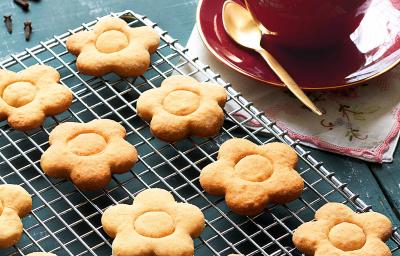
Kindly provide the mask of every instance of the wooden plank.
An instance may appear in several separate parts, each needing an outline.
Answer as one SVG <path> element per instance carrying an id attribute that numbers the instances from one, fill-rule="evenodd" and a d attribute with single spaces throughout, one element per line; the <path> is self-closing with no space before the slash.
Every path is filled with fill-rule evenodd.
<path id="1" fill-rule="evenodd" d="M 400 177 L 399 172 L 400 166 L 400 162 L 395 160 L 400 158 L 400 151 L 397 149 L 394 156 L 395 161 L 390 164 L 385 164 L 381 165 L 377 164 L 370 164 L 370 168 L 372 169 L 373 173 L 386 196 L 389 202 L 399 218 L 400 216 Z"/>
<path id="2" fill-rule="evenodd" d="M 399 225 L 399 220 L 393 211 L 389 203 L 381 189 L 377 181 L 368 166 L 364 161 L 359 160 L 345 156 L 340 156 L 336 154 L 315 150 L 311 150 L 313 154 L 318 160 L 323 161 L 325 166 L 331 171 L 335 172 L 336 177 L 343 182 L 348 184 L 349 188 L 354 192 L 360 195 L 361 198 L 368 204 L 372 205 L 374 210 L 384 214 L 390 218 L 395 225 Z"/>

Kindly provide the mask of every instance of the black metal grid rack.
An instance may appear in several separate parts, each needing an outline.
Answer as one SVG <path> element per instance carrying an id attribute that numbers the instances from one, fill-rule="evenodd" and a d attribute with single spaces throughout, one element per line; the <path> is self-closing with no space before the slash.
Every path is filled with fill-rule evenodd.
<path id="1" fill-rule="evenodd" d="M 72 34 L 82 30 L 90 29 L 98 20 L 90 22 L 59 36 L 11 57 L 0 63 L 1 68 L 18 71 L 37 63 L 49 65 L 57 69 L 61 75 L 61 83 L 73 90 L 74 100 L 69 110 L 57 116 L 47 118 L 42 127 L 25 133 L 10 128 L 5 121 L 0 123 L 0 183 L 20 184 L 31 193 L 33 200 L 33 209 L 30 215 L 24 218 L 24 236 L 14 248 L 0 250 L 0 255 L 24 255 L 36 251 L 54 252 L 58 255 L 111 255 L 111 239 L 103 232 L 100 220 L 104 210 L 113 204 L 130 203 L 136 194 L 149 187 L 160 187 L 171 191 L 177 200 L 197 205 L 206 216 L 206 227 L 200 238 L 195 240 L 196 255 L 226 255 L 230 253 L 239 253 L 245 255 L 301 255 L 294 247 L 291 241 L 291 232 L 302 223 L 312 219 L 316 210 L 328 201 L 344 202 L 361 213 L 372 209 L 344 184 L 337 180 L 333 174 L 265 116 L 208 67 L 195 58 L 189 56 L 186 49 L 157 25 L 145 17 L 129 11 L 111 15 L 125 19 L 131 27 L 147 25 L 152 27 L 160 34 L 162 41 L 158 51 L 152 57 L 152 65 L 142 77 L 123 79 L 113 74 L 100 77 L 91 77 L 80 74 L 75 67 L 75 57 L 66 51 L 65 39 Z M 223 198 L 211 196 L 203 191 L 198 180 L 200 169 L 215 160 L 219 146 L 226 140 L 233 137 L 243 137 L 260 144 L 276 141 L 281 141 L 290 145 L 297 151 L 301 160 L 297 168 L 305 181 L 306 187 L 301 198 L 286 205 L 271 205 L 262 213 L 252 218 L 235 215 L 227 208 Z M 66 121 L 87 122 L 97 118 L 109 118 L 120 122 L 127 130 L 127 140 L 135 145 L 140 155 L 139 161 L 129 173 L 115 176 L 107 188 L 97 192 L 84 192 L 78 189 L 69 181 L 49 178 L 40 169 L 39 158 L 48 145 L 48 134 L 58 124 Z M 148 125 L 137 116 L 135 107 L 138 96 L 148 89 L 159 86 L 164 79 L 174 73 L 196 76 L 202 81 L 213 81 L 225 87 L 229 95 L 229 101 L 234 101 L 238 107 L 225 113 L 227 119 L 220 134 L 210 139 L 191 138 L 172 144 L 164 143 L 151 135 Z M 399 253 L 400 237 L 395 231 L 388 243 L 394 254 Z M 239 121 L 233 119 L 234 113 L 245 110 L 250 117 Z M 254 119 L 262 125 L 257 129 L 250 129 L 245 125 Z"/>

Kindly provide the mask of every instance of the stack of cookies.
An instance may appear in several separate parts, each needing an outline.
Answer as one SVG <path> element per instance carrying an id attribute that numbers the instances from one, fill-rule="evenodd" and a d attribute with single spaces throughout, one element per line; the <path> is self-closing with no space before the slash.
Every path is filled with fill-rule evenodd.
<path id="1" fill-rule="evenodd" d="M 236 214 L 252 216 L 262 213 L 269 203 L 284 204 L 299 198 L 304 188 L 304 181 L 295 169 L 298 159 L 296 152 L 288 145 L 281 143 L 271 143 L 264 145 L 257 145 L 248 140 L 233 138 L 222 144 L 218 153 L 218 160 L 205 167 L 200 173 L 200 184 L 206 193 L 225 197 L 226 204 Z M 153 188 L 144 190 L 137 195 L 132 205 L 120 204 L 109 207 L 104 213 L 101 221 L 105 232 L 113 239 L 113 256 L 153 256 L 191 256 L 195 253 L 193 240 L 201 234 L 205 226 L 205 217 L 198 207 L 185 203 L 177 203 L 172 194 L 165 190 Z M 49 147 L 41 157 L 40 164 L 44 173 L 51 177 L 68 179 L 79 189 L 92 191 L 104 189 L 110 181 L 112 175 L 131 171 L 140 156 L 134 146 L 125 140 L 126 130 L 116 120 L 100 119 L 84 123 L 64 122 L 52 130 L 49 136 Z M 224 122 L 224 106 L 227 100 L 227 94 L 224 88 L 212 83 L 201 83 L 188 76 L 171 76 L 162 82 L 161 87 L 146 91 L 137 100 L 137 115 L 149 124 L 152 134 L 161 140 L 172 143 L 191 136 L 210 137 L 219 134 Z M 140 76 L 145 73 L 150 64 L 150 55 L 155 52 L 160 42 L 158 34 L 148 27 L 130 28 L 127 23 L 118 18 L 106 18 L 99 21 L 91 31 L 80 32 L 69 37 L 66 44 L 69 51 L 77 56 L 76 65 L 80 73 L 99 77 L 112 71 L 122 77 Z M 390 221 L 383 215 L 376 213 L 357 214 L 343 204 L 327 204 L 316 212 L 316 221 L 303 224 L 294 232 L 293 241 L 297 248 L 308 255 L 328 256 L 355 255 L 363 256 L 368 255 L 387 256 L 392 254 L 384 242 L 389 238 L 392 229 Z M 43 65 L 35 65 L 18 73 L 0 70 L 0 118 L 7 119 L 10 126 L 23 132 L 41 126 L 46 116 L 52 116 L 66 111 L 72 103 L 73 95 L 69 89 L 59 83 L 60 76 L 56 69 Z M 0 185 L 0 248 L 13 246 L 20 240 L 23 230 L 21 219 L 31 211 L 32 200 L 28 192 L 18 185 Z M 30 256 L 54 255 L 50 253 L 34 253 Z"/>

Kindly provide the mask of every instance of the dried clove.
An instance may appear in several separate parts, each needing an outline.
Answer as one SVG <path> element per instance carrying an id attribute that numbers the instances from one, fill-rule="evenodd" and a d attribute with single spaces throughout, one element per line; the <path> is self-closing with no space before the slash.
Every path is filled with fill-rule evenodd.
<path id="1" fill-rule="evenodd" d="M 30 40 L 30 38 L 32 31 L 32 25 L 31 21 L 25 21 L 24 24 L 24 30 L 25 40 L 28 41 Z"/>
<path id="2" fill-rule="evenodd" d="M 28 0 L 14 0 L 14 4 L 15 3 L 19 6 L 25 11 L 28 11 L 29 9 L 29 4 Z"/>
<path id="3" fill-rule="evenodd" d="M 12 20 L 11 15 L 4 15 L 4 22 L 6 26 L 7 30 L 11 35 L 12 32 Z"/>

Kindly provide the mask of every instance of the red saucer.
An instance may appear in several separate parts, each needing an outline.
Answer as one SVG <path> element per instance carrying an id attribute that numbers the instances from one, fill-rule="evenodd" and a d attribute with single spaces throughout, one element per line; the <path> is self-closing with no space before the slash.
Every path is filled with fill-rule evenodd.
<path id="1" fill-rule="evenodd" d="M 347 42 L 338 47 L 318 52 L 298 52 L 274 45 L 264 38 L 263 47 L 273 54 L 304 90 L 318 90 L 335 89 L 363 83 L 388 71 L 400 62 L 400 0 L 374 0 L 360 25 Z M 278 78 L 258 54 L 239 46 L 231 40 L 224 30 L 222 20 L 222 9 L 224 0 L 199 0 L 197 15 L 197 20 L 199 31 L 204 42 L 217 59 L 233 69 L 245 75 L 268 84 L 279 86 L 284 86 Z M 240 4 L 241 0 L 234 0 Z"/>

